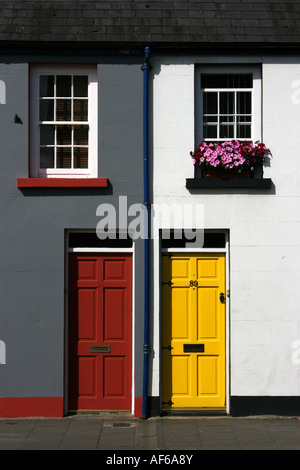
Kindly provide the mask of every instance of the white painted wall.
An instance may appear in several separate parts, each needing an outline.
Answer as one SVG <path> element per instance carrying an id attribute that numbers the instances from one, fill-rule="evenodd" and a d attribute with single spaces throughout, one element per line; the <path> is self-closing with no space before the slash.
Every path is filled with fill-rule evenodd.
<path id="1" fill-rule="evenodd" d="M 293 358 L 295 341 L 300 340 L 300 91 L 300 59 L 268 58 L 253 58 L 253 62 L 262 61 L 262 140 L 272 151 L 271 167 L 265 169 L 265 177 L 271 178 L 275 186 L 275 194 L 268 191 L 245 190 L 238 193 L 228 189 L 223 191 L 207 190 L 191 194 L 185 187 L 186 178 L 194 177 L 194 170 L 189 153 L 194 146 L 194 63 L 210 63 L 243 62 L 243 58 L 179 58 L 173 63 L 167 58 L 153 58 L 153 204 L 204 204 L 204 228 L 228 229 L 230 233 L 230 267 L 229 271 L 230 303 L 227 314 L 229 319 L 228 345 L 230 352 L 230 366 L 227 371 L 231 395 L 248 396 L 270 395 L 275 396 L 298 396 L 300 392 L 300 365 Z M 157 239 L 153 241 L 154 259 L 153 273 L 154 349 L 152 388 L 152 395 L 159 396 L 159 337 L 160 321 L 159 244 Z"/>

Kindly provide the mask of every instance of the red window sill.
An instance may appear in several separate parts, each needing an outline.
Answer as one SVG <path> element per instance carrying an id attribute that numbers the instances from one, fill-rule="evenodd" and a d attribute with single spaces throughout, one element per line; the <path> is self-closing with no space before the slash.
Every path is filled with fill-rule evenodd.
<path id="1" fill-rule="evenodd" d="M 106 188 L 108 185 L 108 178 L 17 178 L 17 187 L 20 188 Z"/>

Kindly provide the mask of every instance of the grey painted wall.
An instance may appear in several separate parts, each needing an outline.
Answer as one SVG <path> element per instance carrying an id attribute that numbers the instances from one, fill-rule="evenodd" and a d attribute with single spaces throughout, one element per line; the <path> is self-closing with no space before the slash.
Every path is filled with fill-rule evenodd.
<path id="1" fill-rule="evenodd" d="M 6 83 L 6 104 L 0 104 L 0 211 L 1 215 L 0 234 L 0 339 L 6 342 L 6 365 L 0 365 L 0 397 L 64 396 L 64 271 L 65 251 L 64 238 L 66 229 L 94 229 L 99 219 L 96 215 L 98 205 L 105 202 L 118 206 L 118 196 L 128 195 L 128 204 L 143 202 L 143 193 L 142 74 L 139 61 L 110 60 L 98 65 L 99 85 L 99 176 L 108 177 L 110 184 L 108 189 L 17 189 L 17 177 L 28 177 L 28 72 L 30 59 L 5 57 L 0 64 L 0 79 Z M 135 245 L 136 253 L 135 275 L 136 349 L 135 364 L 136 396 L 142 396 L 143 338 L 143 240 L 137 240 Z M 15 113 L 22 119 L 22 124 L 14 124 Z M 83 59 L 68 57 L 69 62 L 81 61 Z"/>

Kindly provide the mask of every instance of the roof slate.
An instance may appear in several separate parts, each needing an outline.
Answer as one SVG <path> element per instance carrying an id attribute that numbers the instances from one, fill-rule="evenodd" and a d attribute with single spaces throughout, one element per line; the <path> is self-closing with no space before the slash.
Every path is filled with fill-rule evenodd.
<path id="1" fill-rule="evenodd" d="M 124 1 L 58 0 L 26 0 L 4 1 L 0 0 L 0 41 L 60 42 L 127 43 L 148 43 L 149 45 L 157 43 L 198 44 L 222 44 L 231 43 L 248 44 L 252 43 L 277 44 L 300 44 L 300 3 L 296 0 L 285 1 L 275 0 L 268 1 L 256 0 L 249 1 L 239 0 L 194 1 L 190 0 L 175 1 L 171 0 L 128 0 Z"/>

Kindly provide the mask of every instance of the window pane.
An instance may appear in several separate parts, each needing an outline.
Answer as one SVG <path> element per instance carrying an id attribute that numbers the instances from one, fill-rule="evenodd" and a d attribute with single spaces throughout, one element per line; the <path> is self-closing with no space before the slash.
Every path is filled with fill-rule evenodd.
<path id="1" fill-rule="evenodd" d="M 57 76 L 56 79 L 56 96 L 59 97 L 71 97 L 71 76 Z"/>
<path id="2" fill-rule="evenodd" d="M 251 139 L 251 125 L 238 125 L 237 128 L 237 138 L 242 139 Z"/>
<path id="3" fill-rule="evenodd" d="M 240 114 L 251 114 L 251 92 L 237 92 L 237 113 Z"/>
<path id="4" fill-rule="evenodd" d="M 57 145 L 71 145 L 72 143 L 72 130 L 71 126 L 57 126 Z"/>
<path id="5" fill-rule="evenodd" d="M 56 167 L 59 168 L 65 168 L 70 169 L 71 167 L 71 148 L 59 147 L 57 147 L 57 163 Z"/>
<path id="6" fill-rule="evenodd" d="M 40 76 L 40 87 L 39 96 L 42 97 L 53 97 L 54 95 L 54 76 L 52 75 L 42 75 L 44 76 Z"/>
<path id="7" fill-rule="evenodd" d="M 56 102 L 56 120 L 59 121 L 70 121 L 71 119 L 71 100 L 67 100 L 57 99 Z"/>
<path id="8" fill-rule="evenodd" d="M 237 121 L 239 124 L 244 123 L 251 124 L 251 115 L 246 115 L 244 116 L 237 116 Z"/>
<path id="9" fill-rule="evenodd" d="M 203 110 L 204 114 L 217 114 L 218 112 L 218 96 L 217 92 L 210 92 L 208 93 L 204 93 L 203 98 Z"/>
<path id="10" fill-rule="evenodd" d="M 251 74 L 237 74 L 235 79 L 235 83 L 234 87 L 237 88 L 253 88 L 253 75 Z"/>
<path id="11" fill-rule="evenodd" d="M 234 126 L 232 125 L 220 125 L 220 135 L 219 137 L 223 139 L 233 139 L 234 137 Z"/>
<path id="12" fill-rule="evenodd" d="M 201 74 L 201 87 L 204 88 L 253 88 L 253 78 L 252 74 Z"/>
<path id="13" fill-rule="evenodd" d="M 207 115 L 209 116 L 204 116 L 204 123 L 216 123 L 217 125 L 218 120 L 218 116 L 216 115 Z"/>
<path id="14" fill-rule="evenodd" d="M 74 126 L 74 145 L 88 145 L 88 126 L 82 125 L 84 126 Z"/>
<path id="15" fill-rule="evenodd" d="M 201 77 L 201 87 L 204 88 L 222 88 L 226 87 L 226 81 L 223 80 L 225 79 L 226 75 L 206 74 L 202 74 Z"/>
<path id="16" fill-rule="evenodd" d="M 210 126 L 204 125 L 203 127 L 204 139 L 213 139 L 217 138 L 217 126 Z"/>
<path id="17" fill-rule="evenodd" d="M 76 121 L 87 121 L 88 119 L 88 100 L 82 100 L 74 99 L 73 104 L 73 120 Z"/>
<path id="18" fill-rule="evenodd" d="M 88 148 L 76 147 L 74 149 L 74 168 L 81 168 L 83 169 L 88 168 Z"/>
<path id="19" fill-rule="evenodd" d="M 87 97 L 88 95 L 88 76 L 75 76 L 73 77 L 74 83 L 74 96 L 77 97 Z"/>
<path id="20" fill-rule="evenodd" d="M 54 168 L 54 148 L 49 148 L 41 147 L 40 150 L 40 168 L 43 169 L 50 168 Z"/>
<path id="21" fill-rule="evenodd" d="M 42 99 L 44 100 L 40 100 L 39 120 L 42 121 L 53 121 L 54 119 L 54 100 Z"/>
<path id="22" fill-rule="evenodd" d="M 41 126 L 40 127 L 40 145 L 54 145 L 55 143 L 55 127 L 52 125 L 43 125 Z"/>
<path id="23" fill-rule="evenodd" d="M 220 92 L 220 114 L 234 114 L 235 110 L 235 109 L 234 100 L 235 102 L 234 92 Z"/>
<path id="24" fill-rule="evenodd" d="M 235 121 L 235 116 L 233 115 L 224 115 L 220 116 L 220 124 L 225 124 L 234 123 Z"/>

